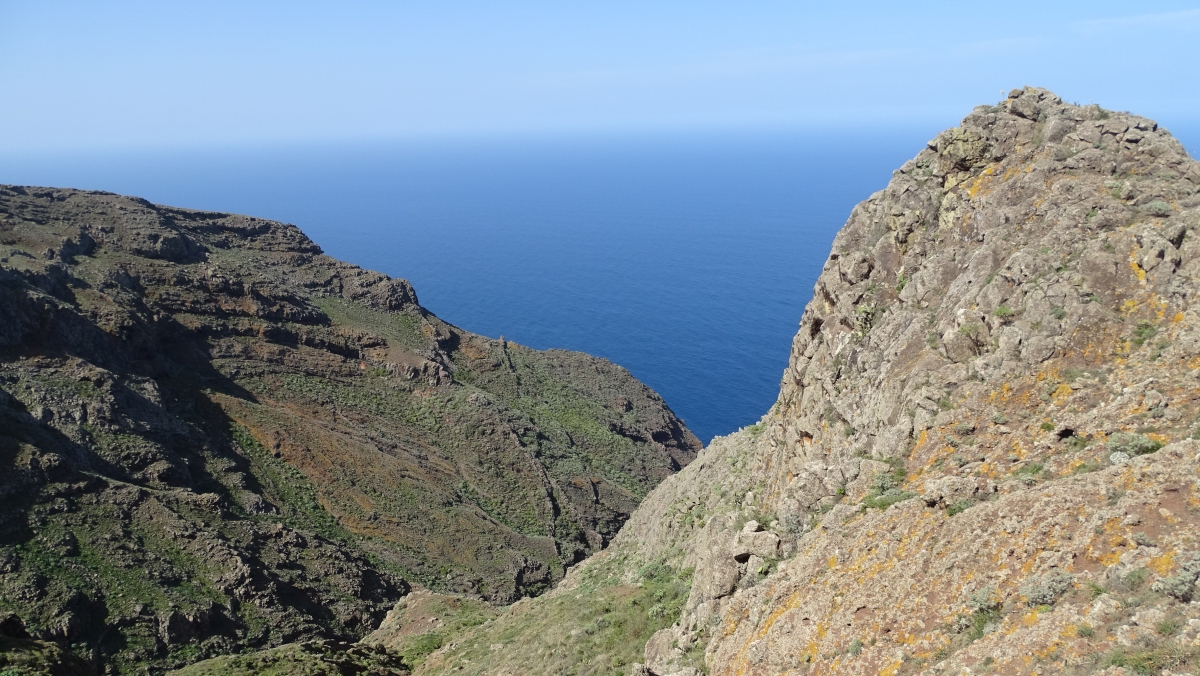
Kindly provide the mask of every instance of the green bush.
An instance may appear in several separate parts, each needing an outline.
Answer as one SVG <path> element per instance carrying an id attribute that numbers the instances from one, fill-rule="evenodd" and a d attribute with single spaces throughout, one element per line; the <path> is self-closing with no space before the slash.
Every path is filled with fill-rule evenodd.
<path id="1" fill-rule="evenodd" d="M 1163 670 L 1183 665 L 1198 655 L 1196 650 L 1173 644 L 1162 644 L 1139 650 L 1122 648 L 1116 648 L 1105 656 L 1100 664 L 1105 667 L 1124 667 L 1140 675 L 1160 674 Z"/>
<path id="2" fill-rule="evenodd" d="M 1030 607 L 1035 607 L 1044 605 L 1051 606 L 1074 586 L 1074 577 L 1064 572 L 1058 571 L 1028 581 L 1018 589 Z"/>
<path id="3" fill-rule="evenodd" d="M 903 491 L 893 488 L 877 494 L 874 490 L 863 499 L 862 504 L 869 508 L 885 510 L 892 505 L 915 497 L 914 493 Z"/>
<path id="4" fill-rule="evenodd" d="M 1153 453 L 1162 448 L 1163 444 L 1144 435 L 1133 433 L 1116 433 L 1106 443 L 1107 449 L 1111 452 L 1121 452 L 1132 456 L 1143 455 Z"/>
<path id="5" fill-rule="evenodd" d="M 1132 342 L 1136 345 L 1140 347 L 1157 333 L 1157 328 L 1151 322 L 1143 320 L 1139 322 L 1134 331 Z"/>
<path id="6" fill-rule="evenodd" d="M 1163 217 L 1168 216 L 1172 210 L 1171 205 L 1163 201 L 1154 201 L 1147 204 L 1145 208 L 1146 212 L 1154 216 Z"/>
<path id="7" fill-rule="evenodd" d="M 952 504 L 947 509 L 947 514 L 950 516 L 954 516 L 966 510 L 975 504 L 973 500 L 965 499 Z"/>
<path id="8" fill-rule="evenodd" d="M 1190 602 L 1195 595 L 1197 578 L 1200 578 L 1200 553 L 1196 553 L 1189 561 L 1182 564 L 1174 575 L 1156 581 L 1151 587 L 1152 591 L 1164 594 L 1185 603 Z"/>
<path id="9" fill-rule="evenodd" d="M 1007 318 L 1012 316 L 1016 313 L 1010 308 L 1007 305 L 1001 304 L 994 310 L 994 315 L 1001 318 Z"/>

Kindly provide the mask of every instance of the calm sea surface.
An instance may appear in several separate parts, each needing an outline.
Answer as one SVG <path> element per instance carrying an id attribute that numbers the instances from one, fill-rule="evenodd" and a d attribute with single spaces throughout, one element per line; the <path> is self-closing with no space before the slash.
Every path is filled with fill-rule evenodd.
<path id="1" fill-rule="evenodd" d="M 773 403 L 794 332 L 834 236 L 855 204 L 886 185 L 892 170 L 919 151 L 941 124 L 920 128 L 818 134 L 635 136 L 578 139 L 445 142 L 0 158 L 0 182 L 110 190 L 182 207 L 238 212 L 296 223 L 331 255 L 412 281 L 423 305 L 446 320 L 471 331 L 535 347 L 579 350 L 611 359 L 657 390 L 703 441 L 755 422 Z"/>

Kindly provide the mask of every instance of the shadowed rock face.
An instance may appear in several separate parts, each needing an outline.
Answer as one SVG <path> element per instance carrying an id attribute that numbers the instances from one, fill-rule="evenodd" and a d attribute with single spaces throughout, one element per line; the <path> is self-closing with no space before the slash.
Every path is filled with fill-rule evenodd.
<path id="1" fill-rule="evenodd" d="M 201 657 L 297 640 L 357 638 L 374 629 L 411 582 L 503 603 L 547 589 L 573 564 L 607 544 L 648 490 L 692 460 L 700 445 L 656 394 L 608 361 L 570 352 L 534 350 L 464 332 L 424 311 L 409 283 L 328 258 L 295 227 L 255 218 L 175 209 L 104 193 L 0 185 L 0 611 L 15 611 L 34 639 L 77 645 L 101 666 L 123 672 L 183 664 Z"/>
<path id="2" fill-rule="evenodd" d="M 896 171 L 887 187 L 857 206 L 838 237 L 796 335 L 778 401 L 758 424 L 712 443 L 693 463 L 651 492 L 606 551 L 573 570 L 555 591 L 481 626 L 428 659 L 417 673 L 554 673 L 573 658 L 578 673 L 695 674 L 776 674 L 1145 673 L 1195 671 L 1200 650 L 1196 582 L 1200 567 L 1200 318 L 1200 167 L 1168 133 L 1142 117 L 1064 103 L 1046 90 L 1024 88 L 995 106 L 982 106 Z M 604 596 L 630 599 L 626 606 L 587 607 L 585 618 L 550 630 L 539 620 L 565 602 Z M 690 586 L 685 601 L 659 606 L 647 590 L 665 568 Z M 670 615 L 668 628 L 643 620 L 635 632 L 633 607 Z M 555 655 L 545 668 L 518 666 L 530 654 Z M 509 646 L 484 659 L 480 650 L 502 642 Z M 624 634 L 639 650 L 617 649 Z"/>

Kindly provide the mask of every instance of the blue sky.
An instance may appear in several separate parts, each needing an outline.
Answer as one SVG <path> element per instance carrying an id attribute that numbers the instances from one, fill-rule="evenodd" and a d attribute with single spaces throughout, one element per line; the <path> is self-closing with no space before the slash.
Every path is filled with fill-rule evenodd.
<path id="1" fill-rule="evenodd" d="M 461 2 L 18 2 L 0 0 L 0 62 L 5 65 L 0 97 L 0 150 L 19 153 L 80 149 L 139 148 L 542 133 L 609 133 L 614 131 L 800 128 L 837 130 L 912 123 L 952 124 L 977 104 L 998 100 L 1001 91 L 1027 84 L 1047 86 L 1067 99 L 1146 114 L 1171 127 L 1200 121 L 1200 86 L 1195 75 L 1200 41 L 1200 3 L 1192 2 L 817 3 L 764 0 L 749 2 Z"/>

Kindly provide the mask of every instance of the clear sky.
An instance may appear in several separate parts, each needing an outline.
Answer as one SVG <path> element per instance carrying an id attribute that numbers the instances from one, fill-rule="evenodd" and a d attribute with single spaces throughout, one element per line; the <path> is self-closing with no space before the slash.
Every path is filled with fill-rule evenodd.
<path id="1" fill-rule="evenodd" d="M 225 145 L 475 135 L 781 127 L 841 129 L 935 120 L 945 126 L 1012 87 L 1030 84 L 1049 87 L 1068 100 L 1133 110 L 1167 124 L 1193 124 L 1200 116 L 1200 2 L 887 2 L 675 1 L 537 2 L 396 1 L 284 2 L 73 2 L 0 0 L 0 151 L 19 153 L 83 149 Z"/>

